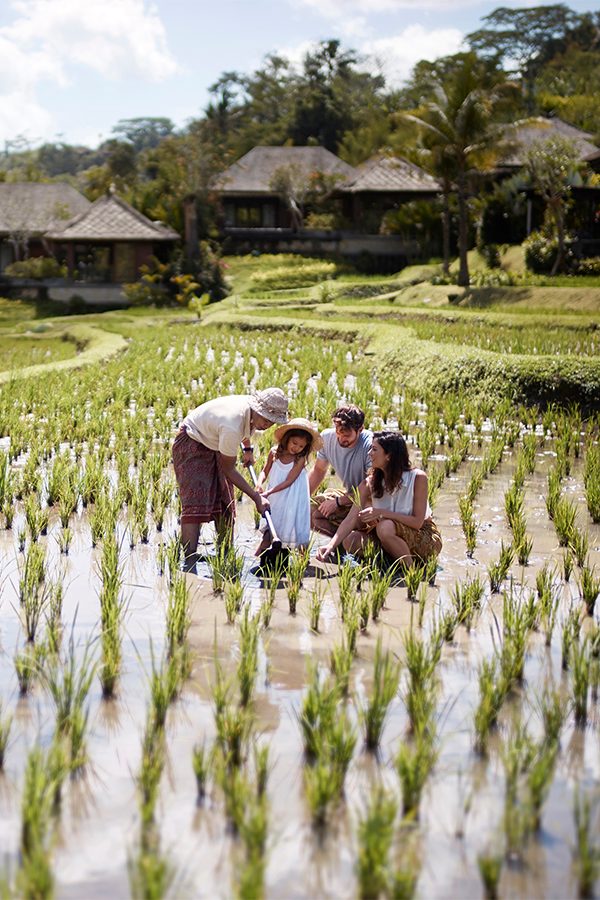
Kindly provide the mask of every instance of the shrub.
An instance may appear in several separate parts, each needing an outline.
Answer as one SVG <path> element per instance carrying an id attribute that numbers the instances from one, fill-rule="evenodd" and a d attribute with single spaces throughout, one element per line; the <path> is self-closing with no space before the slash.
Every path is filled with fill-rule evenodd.
<path id="1" fill-rule="evenodd" d="M 523 247 L 525 254 L 525 261 L 527 269 L 537 273 L 547 273 L 551 272 L 558 250 L 558 243 L 556 238 L 549 236 L 542 231 L 533 231 L 523 243 Z M 565 252 L 564 267 L 565 271 L 572 271 L 575 265 L 572 245 L 574 241 L 573 236 L 567 236 L 565 240 Z"/>
<path id="2" fill-rule="evenodd" d="M 591 258 L 579 259 L 576 264 L 576 274 L 590 276 L 600 276 L 600 257 L 589 257 Z"/>
<path id="3" fill-rule="evenodd" d="M 67 266 L 58 262 L 54 257 L 33 257 L 25 260 L 14 262 L 8 265 L 4 271 L 7 276 L 17 278 L 27 278 L 39 280 L 50 278 L 66 278 L 68 274 Z"/>

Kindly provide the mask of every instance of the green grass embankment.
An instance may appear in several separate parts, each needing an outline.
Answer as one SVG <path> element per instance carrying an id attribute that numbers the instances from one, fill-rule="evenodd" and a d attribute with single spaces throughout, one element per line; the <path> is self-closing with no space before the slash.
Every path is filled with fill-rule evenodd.
<path id="1" fill-rule="evenodd" d="M 90 364 L 102 361 L 127 348 L 127 342 L 121 334 L 111 333 L 90 324 L 79 322 L 71 324 L 55 337 L 64 334 L 67 340 L 73 341 L 78 347 L 83 348 L 77 356 L 53 362 L 28 366 L 14 370 L 0 371 L 0 384 L 19 378 L 35 377 L 51 372 L 75 369 Z"/>
<path id="2" fill-rule="evenodd" d="M 317 318 L 299 319 L 291 315 L 278 315 L 274 309 L 268 319 L 263 315 L 255 315 L 222 308 L 207 316 L 207 323 L 228 325 L 253 330 L 293 332 L 297 330 L 331 340 L 351 337 L 362 342 L 378 367 L 390 366 L 397 374 L 399 386 L 406 385 L 423 394 L 432 388 L 444 391 L 461 391 L 474 397 L 509 397 L 517 402 L 541 404 L 578 402 L 586 411 L 600 408 L 600 359 L 559 355 L 552 356 L 498 353 L 462 344 L 452 344 L 420 339 L 407 327 L 387 322 L 354 322 L 342 319 L 326 320 Z"/>

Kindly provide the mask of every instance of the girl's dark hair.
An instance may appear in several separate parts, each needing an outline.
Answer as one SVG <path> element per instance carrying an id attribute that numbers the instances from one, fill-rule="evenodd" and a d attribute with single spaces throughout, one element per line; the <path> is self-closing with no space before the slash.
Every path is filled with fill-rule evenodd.
<path id="1" fill-rule="evenodd" d="M 279 458 L 286 450 L 288 442 L 291 437 L 303 437 L 307 439 L 307 443 L 303 450 L 297 455 L 300 457 L 308 457 L 312 448 L 313 436 L 308 432 L 300 428 L 295 428 L 287 431 L 278 445 L 274 457 Z"/>
<path id="2" fill-rule="evenodd" d="M 403 472 L 408 471 L 412 468 L 405 439 L 399 432 L 382 431 L 373 433 L 373 439 L 377 441 L 389 458 L 385 475 L 382 469 L 372 469 L 371 476 L 372 493 L 374 497 L 379 498 L 383 496 L 384 489 L 391 493 L 402 483 Z"/>

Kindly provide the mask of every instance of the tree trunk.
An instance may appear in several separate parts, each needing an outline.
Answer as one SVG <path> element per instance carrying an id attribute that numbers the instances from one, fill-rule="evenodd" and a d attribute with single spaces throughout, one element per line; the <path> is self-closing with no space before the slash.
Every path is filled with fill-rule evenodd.
<path id="1" fill-rule="evenodd" d="M 468 214 L 466 193 L 465 176 L 463 171 L 458 174 L 457 187 L 458 210 L 459 226 L 458 232 L 459 256 L 459 265 L 458 286 L 469 287 L 469 275 L 467 254 L 468 244 Z"/>
<path id="2" fill-rule="evenodd" d="M 449 273 L 450 263 L 450 215 L 449 192 L 448 186 L 444 183 L 442 218 L 442 231 L 443 253 L 443 273 L 446 277 Z"/>
<path id="3" fill-rule="evenodd" d="M 190 260 L 199 258 L 198 230 L 196 200 L 194 196 L 188 196 L 183 200 L 184 216 L 184 225 L 185 245 L 186 255 Z"/>
<path id="4" fill-rule="evenodd" d="M 563 269 L 565 253 L 565 240 L 564 217 L 561 205 L 559 204 L 554 211 L 557 234 L 557 253 L 550 275 L 554 276 Z"/>

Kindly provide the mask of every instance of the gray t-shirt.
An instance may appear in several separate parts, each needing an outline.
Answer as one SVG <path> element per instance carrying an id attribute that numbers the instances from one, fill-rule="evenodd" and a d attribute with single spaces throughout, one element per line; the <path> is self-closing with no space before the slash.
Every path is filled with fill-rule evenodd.
<path id="1" fill-rule="evenodd" d="M 326 460 L 333 468 L 343 484 L 346 491 L 357 487 L 363 480 L 371 467 L 369 453 L 372 444 L 373 434 L 368 430 L 363 430 L 354 446 L 350 448 L 341 447 L 336 436 L 335 429 L 325 429 L 321 434 L 323 441 L 323 447 L 317 454 L 318 459 Z"/>

